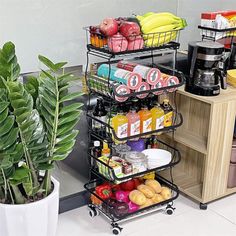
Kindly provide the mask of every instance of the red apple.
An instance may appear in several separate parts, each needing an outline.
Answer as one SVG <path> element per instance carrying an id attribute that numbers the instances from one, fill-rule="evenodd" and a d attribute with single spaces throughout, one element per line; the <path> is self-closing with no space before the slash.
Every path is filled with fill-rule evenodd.
<path id="1" fill-rule="evenodd" d="M 130 41 L 128 43 L 128 50 L 135 50 L 142 49 L 144 45 L 144 41 L 142 37 L 139 35 L 140 36 L 136 36 L 135 39 L 136 40 Z"/>
<path id="2" fill-rule="evenodd" d="M 124 36 L 123 36 L 119 33 L 118 33 L 114 35 L 113 36 L 108 38 L 108 46 L 111 51 L 117 53 L 115 52 L 119 52 L 126 51 L 127 50 L 128 42 Z"/>
<path id="3" fill-rule="evenodd" d="M 130 22 L 126 21 L 122 23 L 119 29 L 120 33 L 125 37 L 126 37 L 128 41 L 130 41 L 135 40 L 135 39 L 139 34 L 140 36 L 140 28 L 138 24 L 134 22 Z"/>
<path id="4" fill-rule="evenodd" d="M 103 20 L 99 27 L 100 27 L 100 31 L 105 35 L 107 36 L 111 36 L 115 35 L 118 31 L 118 24 L 116 20 L 112 18 L 107 18 Z"/>

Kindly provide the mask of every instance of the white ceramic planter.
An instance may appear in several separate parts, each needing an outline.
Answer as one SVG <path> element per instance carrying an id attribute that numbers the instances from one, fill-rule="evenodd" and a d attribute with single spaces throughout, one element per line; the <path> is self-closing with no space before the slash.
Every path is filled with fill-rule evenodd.
<path id="1" fill-rule="evenodd" d="M 52 182 L 54 183 L 54 189 L 52 193 L 46 198 L 42 200 L 33 203 L 18 205 L 14 205 L 0 204 L 0 236 L 55 236 L 57 227 L 58 218 L 59 196 L 59 182 L 52 178 Z"/>

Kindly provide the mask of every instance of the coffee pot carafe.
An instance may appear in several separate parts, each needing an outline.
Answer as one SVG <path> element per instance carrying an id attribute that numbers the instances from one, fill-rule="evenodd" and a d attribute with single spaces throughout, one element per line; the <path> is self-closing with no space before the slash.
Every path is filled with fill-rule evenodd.
<path id="1" fill-rule="evenodd" d="M 217 96 L 220 92 L 220 87 L 219 83 L 221 83 L 221 88 L 225 89 L 226 87 L 224 71 L 219 68 L 219 62 L 223 59 L 224 46 L 216 42 L 193 42 L 189 44 L 188 58 L 189 68 L 189 75 L 187 78 L 185 89 L 187 91 L 197 95 L 208 96 Z"/>

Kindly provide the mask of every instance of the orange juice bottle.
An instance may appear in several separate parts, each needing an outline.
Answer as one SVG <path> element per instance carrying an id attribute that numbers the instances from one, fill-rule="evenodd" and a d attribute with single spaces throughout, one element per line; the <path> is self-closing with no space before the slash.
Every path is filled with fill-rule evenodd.
<path id="1" fill-rule="evenodd" d="M 167 127 L 172 126 L 173 120 L 173 109 L 170 104 L 168 99 L 164 99 L 162 104 L 162 108 L 163 108 L 165 114 L 164 117 L 164 127 Z"/>
<path id="2" fill-rule="evenodd" d="M 161 108 L 160 104 L 156 102 L 154 105 L 154 107 L 150 110 L 152 114 L 152 130 L 158 130 L 164 128 L 164 118 L 165 114 L 163 109 Z"/>
<path id="3" fill-rule="evenodd" d="M 138 113 L 140 117 L 140 133 L 144 133 L 152 131 L 152 115 L 150 111 L 149 111 L 147 106 L 145 104 Z"/>
<path id="4" fill-rule="evenodd" d="M 112 126 L 114 129 L 117 137 L 120 138 L 126 138 L 128 134 L 128 119 L 125 115 L 122 110 L 119 110 L 116 116 L 113 117 L 111 121 L 112 125 Z M 124 143 L 127 141 L 120 141 L 114 138 L 113 136 L 113 140 L 118 144 L 119 143 Z"/>

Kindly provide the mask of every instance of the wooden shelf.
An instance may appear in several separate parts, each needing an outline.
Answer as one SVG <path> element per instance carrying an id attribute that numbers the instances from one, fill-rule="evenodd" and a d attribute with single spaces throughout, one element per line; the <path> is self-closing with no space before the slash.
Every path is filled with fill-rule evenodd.
<path id="1" fill-rule="evenodd" d="M 176 184 L 179 188 L 182 193 L 186 194 L 192 198 L 200 202 L 202 202 L 202 183 L 195 178 L 183 172 L 177 171 L 179 172 L 173 173 L 173 178 L 174 184 Z M 171 180 L 170 175 L 171 174 L 167 171 L 163 172 L 161 172 L 160 175 L 169 180 Z"/>
<path id="2" fill-rule="evenodd" d="M 207 143 L 206 145 L 207 140 L 203 140 L 202 138 L 197 138 L 199 137 L 186 133 L 188 132 L 181 133 L 183 132 L 176 131 L 174 134 L 174 139 L 175 141 L 184 145 L 205 155 L 207 154 Z M 167 135 L 170 137 L 172 137 L 172 134 L 168 133 Z"/>
<path id="3" fill-rule="evenodd" d="M 230 101 L 231 100 L 235 100 L 236 98 L 236 89 L 232 87 L 228 86 L 226 90 L 221 89 L 220 94 L 221 95 L 215 96 L 200 96 L 189 93 L 185 91 L 184 86 L 183 86 L 178 89 L 178 93 L 181 94 L 185 95 L 185 96 L 193 98 L 206 103 L 211 104 L 226 102 Z"/>
<path id="4" fill-rule="evenodd" d="M 226 192 L 227 196 L 229 194 L 236 193 L 236 187 L 232 188 L 227 188 Z"/>

